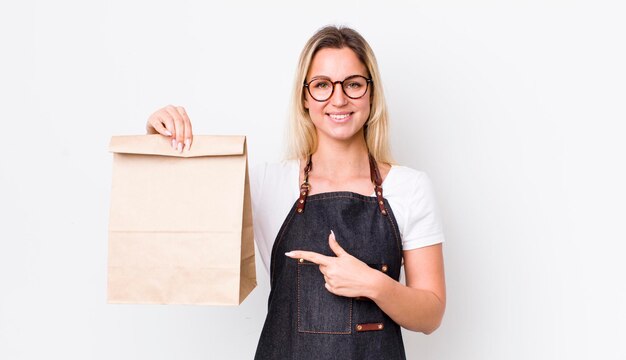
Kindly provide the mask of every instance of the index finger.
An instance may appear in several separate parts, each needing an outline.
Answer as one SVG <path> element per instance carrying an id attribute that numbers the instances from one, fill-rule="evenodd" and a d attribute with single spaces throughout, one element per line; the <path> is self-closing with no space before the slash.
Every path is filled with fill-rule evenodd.
<path id="1" fill-rule="evenodd" d="M 191 122 L 188 115 L 187 114 L 186 110 L 182 107 L 177 105 L 176 109 L 181 116 L 183 120 L 184 128 L 184 139 L 185 151 L 189 151 L 193 138 Z"/>
<path id="2" fill-rule="evenodd" d="M 172 132 L 176 142 L 176 147 L 179 152 L 182 152 L 184 142 L 185 130 L 185 123 L 183 118 L 174 105 L 169 105 L 165 107 L 166 114 L 167 112 L 173 120 L 175 130 Z"/>
<path id="3" fill-rule="evenodd" d="M 307 251 L 301 251 L 297 250 L 295 251 L 291 251 L 284 254 L 291 258 L 297 259 L 301 259 L 309 261 L 314 263 L 318 265 L 328 265 L 329 261 L 329 257 L 315 252 Z"/>

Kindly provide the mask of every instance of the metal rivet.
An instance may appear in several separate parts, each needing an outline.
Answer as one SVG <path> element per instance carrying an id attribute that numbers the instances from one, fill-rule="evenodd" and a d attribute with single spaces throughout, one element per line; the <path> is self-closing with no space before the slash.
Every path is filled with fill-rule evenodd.
<path id="1" fill-rule="evenodd" d="M 387 272 L 388 270 L 388 266 L 386 265 L 382 265 L 381 269 L 383 272 Z"/>
<path id="2" fill-rule="evenodd" d="M 387 211 L 383 209 L 382 212 L 383 215 L 386 215 L 387 213 Z"/>
<path id="3" fill-rule="evenodd" d="M 356 327 L 358 331 L 362 330 L 362 326 L 361 325 L 357 325 L 357 327 Z"/>
<path id="4" fill-rule="evenodd" d="M 382 199 L 380 202 L 379 200 L 379 204 L 382 205 L 383 203 Z"/>
<path id="5" fill-rule="evenodd" d="M 299 200 L 299 203 L 302 203 L 300 204 L 304 203 L 304 200 Z"/>
<path id="6" fill-rule="evenodd" d="M 298 214 L 299 213 L 302 213 L 303 210 L 299 208 L 300 209 L 297 209 Z"/>
<path id="7" fill-rule="evenodd" d="M 378 327 L 378 329 L 383 329 L 383 324 L 379 324 Z"/>
<path id="8" fill-rule="evenodd" d="M 306 192 L 302 192 L 301 195 L 306 195 Z"/>
<path id="9" fill-rule="evenodd" d="M 300 258 L 299 261 L 300 263 L 304 263 L 304 259 L 302 258 Z"/>
<path id="10" fill-rule="evenodd" d="M 379 190 L 377 193 L 379 196 L 382 195 L 382 194 Z"/>

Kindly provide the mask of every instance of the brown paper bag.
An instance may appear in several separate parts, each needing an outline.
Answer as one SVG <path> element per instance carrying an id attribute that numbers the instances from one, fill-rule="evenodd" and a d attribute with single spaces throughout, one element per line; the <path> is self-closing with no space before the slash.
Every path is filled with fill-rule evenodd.
<path id="1" fill-rule="evenodd" d="M 190 152 L 179 153 L 171 147 L 169 138 L 159 135 L 142 135 L 138 136 L 116 136 L 111 139 L 110 151 L 114 153 L 109 231 L 108 266 L 108 303 L 192 304 L 213 305 L 239 305 L 256 285 L 256 280 L 252 220 L 247 163 L 246 140 L 244 136 L 194 136 Z"/>

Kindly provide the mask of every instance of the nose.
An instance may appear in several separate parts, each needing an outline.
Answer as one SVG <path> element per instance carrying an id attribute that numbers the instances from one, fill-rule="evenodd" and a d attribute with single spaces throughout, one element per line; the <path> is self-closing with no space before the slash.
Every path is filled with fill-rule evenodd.
<path id="1" fill-rule="evenodd" d="M 330 99 L 332 105 L 337 106 L 342 106 L 346 104 L 348 99 L 343 90 L 343 85 L 341 82 L 337 81 L 337 82 L 333 83 L 334 90 L 332 95 Z"/>

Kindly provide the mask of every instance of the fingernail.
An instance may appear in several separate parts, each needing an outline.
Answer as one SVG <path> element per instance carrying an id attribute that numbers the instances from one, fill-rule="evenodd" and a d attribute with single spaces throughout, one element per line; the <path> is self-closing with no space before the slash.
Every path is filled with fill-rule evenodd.
<path id="1" fill-rule="evenodd" d="M 172 148 L 175 149 L 176 147 L 176 140 L 174 139 L 172 139 L 171 144 L 172 144 Z"/>
<path id="2" fill-rule="evenodd" d="M 292 257 L 293 256 L 293 252 L 286 252 L 285 255 L 289 257 Z"/>
<path id="3" fill-rule="evenodd" d="M 170 136 L 172 136 L 172 133 L 170 131 L 166 130 L 165 131 L 165 135 Z"/>
<path id="4" fill-rule="evenodd" d="M 181 153 L 182 153 L 183 148 L 183 144 L 182 143 L 178 143 L 177 148 L 178 152 Z"/>
<path id="5" fill-rule="evenodd" d="M 190 139 L 186 139 L 185 142 L 185 150 L 188 151 L 190 150 Z"/>
<path id="6" fill-rule="evenodd" d="M 332 229 L 331 230 L 331 234 L 334 238 L 335 236 L 335 235 Z"/>

